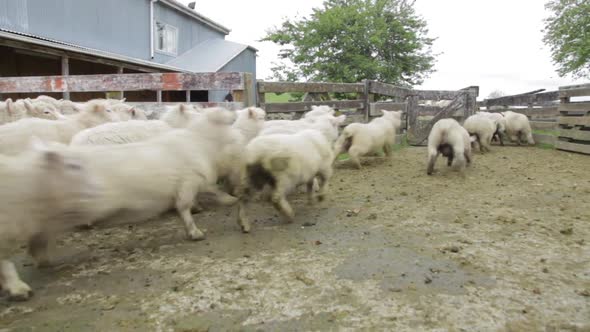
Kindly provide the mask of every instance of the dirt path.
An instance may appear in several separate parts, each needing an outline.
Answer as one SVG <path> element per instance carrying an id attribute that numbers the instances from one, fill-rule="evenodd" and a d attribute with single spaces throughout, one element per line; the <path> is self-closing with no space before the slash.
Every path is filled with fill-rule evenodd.
<path id="1" fill-rule="evenodd" d="M 292 195 L 297 223 L 284 225 L 269 204 L 254 204 L 251 214 L 255 221 L 251 235 L 240 234 L 233 211 L 219 207 L 197 215 L 197 222 L 209 231 L 207 240 L 195 243 L 185 241 L 182 227 L 174 215 L 144 224 L 69 234 L 59 241 L 58 266 L 41 271 L 31 266 L 31 260 L 21 253 L 18 267 L 37 292 L 30 302 L 12 303 L 0 299 L 0 326 L 12 331 L 135 331 L 311 330 L 388 329 L 399 331 L 590 331 L 590 157 L 536 148 L 505 147 L 485 156 L 478 155 L 465 177 L 447 170 L 441 159 L 437 165 L 439 172 L 430 178 L 425 175 L 425 148 L 409 148 L 396 151 L 392 161 L 369 157 L 362 172 L 340 166 L 332 182 L 330 199 L 315 207 L 307 207 L 304 194 Z"/>

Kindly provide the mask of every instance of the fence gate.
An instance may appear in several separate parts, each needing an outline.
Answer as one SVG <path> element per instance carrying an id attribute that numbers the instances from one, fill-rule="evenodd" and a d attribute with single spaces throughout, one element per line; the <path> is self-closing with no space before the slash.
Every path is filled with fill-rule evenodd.
<path id="1" fill-rule="evenodd" d="M 408 143 L 412 145 L 426 145 L 428 136 L 434 124 L 439 120 L 445 118 L 454 118 L 460 122 L 475 112 L 476 106 L 476 100 L 478 93 L 478 87 L 469 87 L 462 90 L 454 91 L 438 91 L 414 90 L 412 94 L 407 97 L 407 135 Z"/>

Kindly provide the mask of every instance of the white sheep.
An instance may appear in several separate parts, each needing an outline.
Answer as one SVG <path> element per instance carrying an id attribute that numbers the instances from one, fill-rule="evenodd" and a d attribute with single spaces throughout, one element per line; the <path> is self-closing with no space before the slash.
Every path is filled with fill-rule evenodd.
<path id="1" fill-rule="evenodd" d="M 441 154 L 449 159 L 446 164 L 462 171 L 466 166 L 471 163 L 471 144 L 472 140 L 469 135 L 466 129 L 461 126 L 456 120 L 448 118 L 437 121 L 434 125 L 428 137 L 428 159 L 427 174 L 432 175 L 437 157 Z"/>
<path id="2" fill-rule="evenodd" d="M 478 143 L 480 152 L 482 153 L 491 151 L 490 148 L 491 141 L 493 136 L 496 131 L 497 127 L 493 120 L 486 115 L 477 113 L 468 117 L 464 122 L 463 127 L 468 131 L 469 135 L 475 137 L 474 143 Z"/>
<path id="3" fill-rule="evenodd" d="M 251 107 L 236 111 L 237 117 L 232 127 L 240 131 L 244 137 L 246 143 L 248 142 L 258 135 L 264 127 L 266 113 L 263 109 L 255 107 Z"/>
<path id="4" fill-rule="evenodd" d="M 147 120 L 147 117 L 145 113 L 142 109 L 119 102 L 120 103 L 113 103 L 111 106 L 112 111 L 120 117 L 120 121 L 137 120 Z"/>
<path id="5" fill-rule="evenodd" d="M 219 192 L 215 187 L 218 176 L 218 167 L 223 149 L 228 143 L 228 133 L 235 118 L 235 114 L 228 111 L 207 112 L 205 116 L 190 123 L 186 129 L 175 129 L 146 141 L 134 143 L 103 146 L 71 146 L 63 148 L 69 153 L 82 159 L 86 164 L 90 173 L 95 177 L 100 185 L 100 193 L 88 208 L 88 215 L 81 223 L 92 224 L 103 222 L 132 222 L 143 221 L 156 216 L 172 208 L 176 209 L 182 220 L 189 238 L 193 240 L 202 240 L 206 235 L 196 227 L 190 212 L 194 199 L 199 192 Z M 229 201 L 225 204 L 233 204 L 238 200 L 225 194 Z"/>
<path id="6" fill-rule="evenodd" d="M 201 108 L 196 108 L 190 105 L 183 104 L 179 104 L 171 107 L 167 107 L 166 112 L 161 115 L 159 119 L 167 123 L 172 127 L 177 128 L 183 128 L 187 126 L 191 121 L 199 117 L 203 111 Z"/>
<path id="7" fill-rule="evenodd" d="M 23 118 L 28 118 L 32 117 L 51 120 L 64 119 L 65 117 L 51 104 L 43 102 L 34 103 L 26 99 L 20 99 L 14 102 L 9 97 L 5 102 L 0 104 L 0 124 L 12 122 L 19 120 Z"/>
<path id="8" fill-rule="evenodd" d="M 71 141 L 70 145 L 98 145 L 123 144 L 144 141 L 173 129 L 166 122 L 158 120 L 128 120 L 130 121 L 107 123 L 103 124 L 96 127 L 88 128 L 81 131 L 74 136 Z"/>
<path id="9" fill-rule="evenodd" d="M 315 118 L 313 117 L 320 116 L 329 115 L 333 115 L 335 114 L 335 110 L 328 106 L 324 105 L 318 106 L 315 105 L 311 106 L 312 109 L 304 114 L 303 118 L 308 119 Z"/>
<path id="10" fill-rule="evenodd" d="M 361 168 L 360 157 L 382 148 L 387 157 L 391 155 L 391 145 L 395 143 L 395 139 L 396 131 L 401 127 L 401 111 L 388 111 L 382 110 L 382 116 L 374 119 L 370 122 L 366 124 L 358 123 L 353 123 L 346 126 L 335 144 L 335 154 L 336 158 L 340 153 L 348 152 L 350 160 L 357 168 Z"/>
<path id="11" fill-rule="evenodd" d="M 506 133 L 508 137 L 511 141 L 516 142 L 519 146 L 522 141 L 526 140 L 529 144 L 534 145 L 535 143 L 532 134 L 532 130 L 527 116 L 526 115 L 510 111 L 502 112 L 503 116 L 504 114 L 506 125 Z"/>
<path id="12" fill-rule="evenodd" d="M 494 123 L 496 127 L 496 129 L 492 138 L 492 140 L 499 140 L 499 141 L 502 146 L 504 145 L 503 140 L 503 136 L 505 135 L 506 125 L 506 120 L 503 114 L 501 113 L 493 113 L 484 111 L 480 111 L 475 114 L 480 114 L 485 116 L 492 120 Z"/>
<path id="13" fill-rule="evenodd" d="M 14 265 L 9 259 L 12 253 L 28 241 L 30 253 L 40 266 L 47 262 L 47 244 L 45 234 L 55 234 L 68 229 L 77 223 L 85 208 L 91 202 L 97 188 L 96 184 L 79 159 L 50 150 L 34 147 L 17 156 L 0 156 L 0 215 L 0 287 L 12 300 L 27 300 L 32 294 L 31 287 L 21 280 Z"/>
<path id="14" fill-rule="evenodd" d="M 44 141 L 60 142 L 66 144 L 70 143 L 73 136 L 81 130 L 99 125 L 108 122 L 117 121 L 118 117 L 110 110 L 110 106 L 100 101 L 86 103 L 83 110 L 76 114 L 70 116 L 63 120 L 51 120 L 31 118 L 26 118 L 0 126 L 0 153 L 11 155 L 17 154 L 27 148 L 31 137 L 35 136 Z"/>
<path id="15" fill-rule="evenodd" d="M 314 202 L 314 194 L 313 187 L 314 179 L 318 178 L 319 188 L 317 199 L 321 202 L 325 197 L 328 182 L 332 175 L 332 161 L 334 157 L 331 144 L 322 133 L 316 130 L 304 130 L 293 134 L 280 134 L 255 137 L 246 147 L 246 161 L 243 173 L 244 178 L 240 192 L 241 200 L 239 204 L 238 220 L 243 232 L 249 232 L 251 227 L 245 212 L 250 190 L 261 190 L 268 185 L 272 188 L 271 199 L 274 206 L 289 222 L 293 221 L 294 213 L 285 196 L 300 184 L 306 184 L 309 201 Z"/>
<path id="16" fill-rule="evenodd" d="M 341 115 L 336 117 L 330 114 L 325 114 L 327 115 L 315 116 L 314 115 L 313 120 L 308 119 L 292 120 L 274 120 L 265 122 L 265 125 L 259 135 L 261 136 L 279 134 L 290 134 L 297 133 L 304 130 L 311 129 L 319 131 L 332 143 L 335 142 L 338 137 L 338 131 L 340 126 L 346 119 L 346 115 Z"/>

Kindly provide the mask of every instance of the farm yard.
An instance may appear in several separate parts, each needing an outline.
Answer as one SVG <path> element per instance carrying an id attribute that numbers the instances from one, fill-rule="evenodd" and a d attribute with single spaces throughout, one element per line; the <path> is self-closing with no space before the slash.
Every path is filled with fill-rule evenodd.
<path id="1" fill-rule="evenodd" d="M 362 172 L 350 168 L 346 161 L 338 163 L 327 200 L 310 209 L 302 192 L 291 198 L 297 214 L 294 224 L 284 224 L 269 203 L 256 202 L 251 213 L 255 220 L 251 234 L 240 234 L 234 210 L 215 206 L 195 216 L 196 223 L 207 230 L 207 239 L 201 242 L 187 241 L 177 216 L 171 214 L 140 225 L 79 231 L 59 238 L 56 267 L 36 270 L 21 251 L 17 260 L 22 276 L 35 290 L 35 296 L 26 303 L 1 302 L 0 316 L 4 327 L 15 331 L 83 330 L 88 331 L 114 330 L 129 331 L 150 329 L 184 331 L 257 330 L 320 330 L 363 329 L 426 330 L 583 331 L 590 328 L 589 284 L 590 180 L 586 172 L 587 156 L 533 147 L 493 146 L 493 153 L 474 156 L 474 165 L 466 170 L 464 178 L 439 161 L 436 175 L 425 177 L 425 148 L 405 147 L 395 150 L 390 161 L 382 157 L 365 157 Z"/>
<path id="2" fill-rule="evenodd" d="M 559 0 L 487 1 L 325 0 L 273 3 L 174 0 L 0 1 L 0 332 L 45 331 L 413 331 L 590 332 L 590 57 L 589 50 L 590 6 L 582 1 Z M 208 17 L 214 7 L 232 29 Z M 502 20 L 501 25 L 481 25 L 481 15 Z"/>

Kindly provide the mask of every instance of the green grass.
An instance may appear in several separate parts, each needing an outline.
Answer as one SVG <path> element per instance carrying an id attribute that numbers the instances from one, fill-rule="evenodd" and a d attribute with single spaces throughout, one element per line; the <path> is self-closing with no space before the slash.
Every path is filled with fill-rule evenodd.
<path id="1" fill-rule="evenodd" d="M 532 133 L 537 134 L 541 134 L 546 135 L 557 136 L 559 135 L 559 131 L 557 130 L 544 130 L 536 129 L 532 131 L 534 132 Z"/>
<path id="2" fill-rule="evenodd" d="M 555 148 L 552 144 L 544 143 L 539 143 L 536 145 L 538 148 L 550 150 L 555 149 Z"/>
<path id="3" fill-rule="evenodd" d="M 288 102 L 293 98 L 291 94 L 289 93 L 283 93 L 279 95 L 275 93 L 266 93 L 265 95 L 265 99 L 266 103 L 283 103 Z"/>

